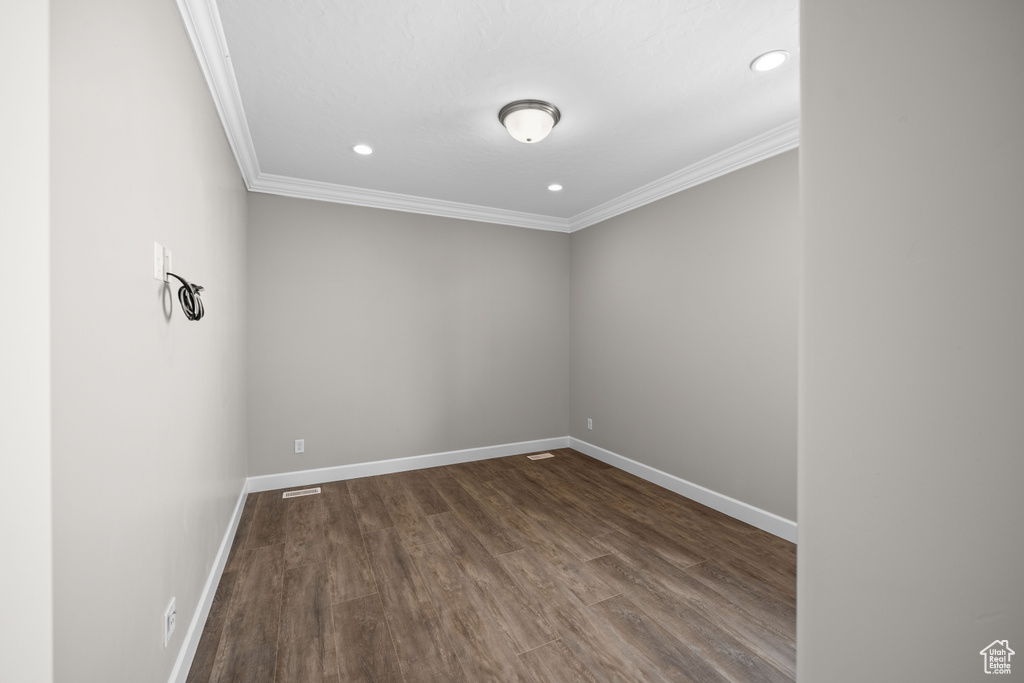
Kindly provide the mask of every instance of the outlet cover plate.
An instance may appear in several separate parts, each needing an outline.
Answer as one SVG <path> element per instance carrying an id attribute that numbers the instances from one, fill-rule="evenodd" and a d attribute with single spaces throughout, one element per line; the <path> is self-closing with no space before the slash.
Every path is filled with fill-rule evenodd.
<path id="1" fill-rule="evenodd" d="M 166 648 L 174 631 L 176 624 L 176 599 L 172 598 L 164 614 L 164 647 Z"/>

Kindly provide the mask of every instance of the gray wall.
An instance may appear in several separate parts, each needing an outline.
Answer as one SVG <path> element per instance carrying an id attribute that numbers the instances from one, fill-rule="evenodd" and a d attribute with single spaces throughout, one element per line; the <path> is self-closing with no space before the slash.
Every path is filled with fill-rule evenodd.
<path id="1" fill-rule="evenodd" d="M 802 313 L 798 675 L 801 681 L 985 681 L 979 651 L 995 639 L 1009 639 L 1018 679 L 1024 669 L 1024 543 L 1024 164 L 1024 77 L 1024 3 L 1014 0 L 976 2 L 807 0 L 802 4 L 802 105 L 801 188 L 805 252 Z"/>
<path id="2" fill-rule="evenodd" d="M 52 396 L 55 640 L 55 676 L 62 681 L 161 681 L 167 679 L 245 477 L 245 189 L 173 2 L 166 0 L 59 0 L 51 3 Z M 175 270 L 206 286 L 207 317 L 198 323 L 185 321 L 177 302 L 170 321 L 165 319 L 162 286 L 152 275 L 152 245 L 155 240 L 173 249 Z M 169 647 L 163 648 L 162 616 L 172 595 L 177 598 L 179 624 Z"/>
<path id="3" fill-rule="evenodd" d="M 249 474 L 256 475 L 347 464 L 567 435 L 568 385 L 569 236 L 561 234 L 252 193 L 249 199 Z M 305 438 L 305 454 L 292 453 L 295 438 Z"/>
<path id="4" fill-rule="evenodd" d="M 48 4 L 40 1 L 5 5 L 0 30 L 0 148 L 3 158 L 0 174 L 0 292 L 4 292 L 0 334 L 0 555 L 0 675 L 4 680 L 42 683 L 52 680 L 52 554 L 51 507 L 49 265 L 49 189 Z"/>
<path id="5" fill-rule="evenodd" d="M 571 357 L 571 435 L 789 519 L 796 520 L 796 382 L 799 251 L 797 153 L 791 151 L 572 234 Z M 593 419 L 593 431 L 587 430 L 587 418 Z"/>

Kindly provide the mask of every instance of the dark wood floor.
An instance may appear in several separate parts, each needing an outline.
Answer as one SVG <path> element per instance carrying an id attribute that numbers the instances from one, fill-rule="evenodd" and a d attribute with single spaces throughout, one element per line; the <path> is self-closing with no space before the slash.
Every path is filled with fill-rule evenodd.
<path id="1" fill-rule="evenodd" d="M 536 681 L 567 683 L 574 681 L 793 681 L 794 673 L 796 546 L 570 449 L 562 449 L 553 458 L 534 461 L 524 455 L 320 485 L 321 495 L 282 500 L 282 491 L 250 494 L 188 678 L 189 683 L 212 681 L 265 682 L 427 681 L 431 682 Z"/>

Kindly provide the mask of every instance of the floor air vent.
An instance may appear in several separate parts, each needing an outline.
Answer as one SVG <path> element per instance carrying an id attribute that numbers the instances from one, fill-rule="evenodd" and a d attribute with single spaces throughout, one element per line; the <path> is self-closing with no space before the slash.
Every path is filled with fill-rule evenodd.
<path id="1" fill-rule="evenodd" d="M 283 498 L 291 498 L 312 495 L 321 494 L 321 487 L 315 487 L 317 488 L 312 488 L 294 491 L 283 492 Z"/>
<path id="2" fill-rule="evenodd" d="M 528 455 L 527 457 L 532 460 L 537 460 L 555 457 L 553 453 L 547 452 L 548 453 L 543 453 L 532 455 Z"/>

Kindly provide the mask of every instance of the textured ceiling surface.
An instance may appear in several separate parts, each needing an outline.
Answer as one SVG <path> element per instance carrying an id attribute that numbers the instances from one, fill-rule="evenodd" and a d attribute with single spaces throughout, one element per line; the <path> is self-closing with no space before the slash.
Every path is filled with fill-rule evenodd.
<path id="1" fill-rule="evenodd" d="M 567 219 L 798 119 L 798 1 L 790 0 L 217 0 L 223 36 L 259 174 Z M 496 119 L 502 105 L 517 99 L 545 99 L 559 108 L 563 118 L 545 141 L 530 145 L 515 142 Z M 792 58 L 775 72 L 755 73 L 748 68 L 753 57 L 776 48 L 790 51 Z M 372 145 L 375 154 L 365 157 L 351 151 L 357 142 Z M 553 182 L 565 186 L 558 194 L 545 189 Z"/>

